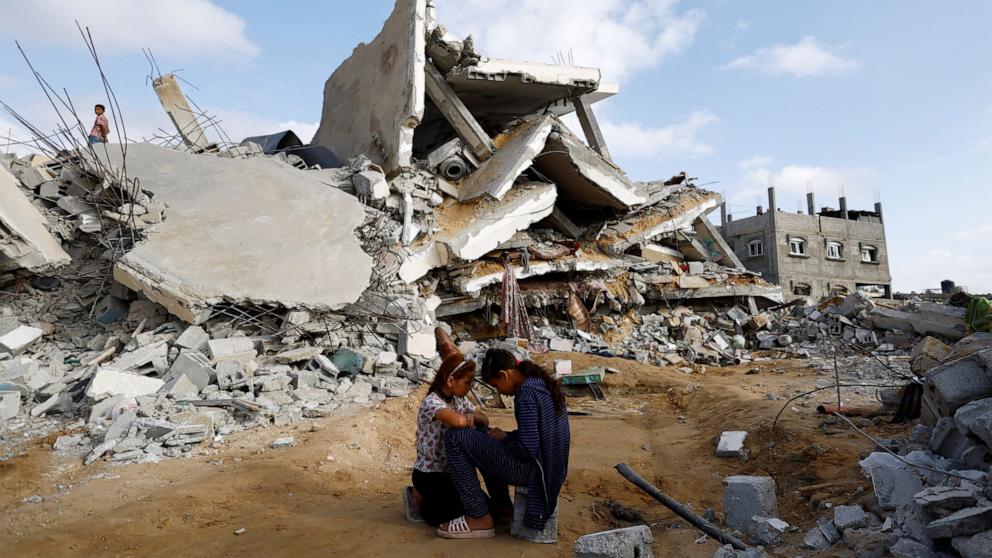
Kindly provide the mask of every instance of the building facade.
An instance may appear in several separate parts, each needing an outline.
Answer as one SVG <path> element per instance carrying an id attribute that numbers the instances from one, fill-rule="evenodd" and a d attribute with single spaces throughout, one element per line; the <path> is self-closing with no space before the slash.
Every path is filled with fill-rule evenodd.
<path id="1" fill-rule="evenodd" d="M 820 298 L 832 294 L 846 294 L 858 290 L 870 296 L 891 297 L 891 283 L 881 203 L 876 203 L 873 211 L 847 210 L 846 198 L 840 198 L 840 210 L 825 208 L 816 213 L 814 196 L 807 193 L 807 213 L 785 213 L 776 207 L 774 187 L 768 189 L 768 212 L 759 207 L 757 215 L 736 221 L 721 207 L 721 233 L 747 269 L 762 273 L 765 279 L 781 286 L 786 300 L 802 297 Z"/>

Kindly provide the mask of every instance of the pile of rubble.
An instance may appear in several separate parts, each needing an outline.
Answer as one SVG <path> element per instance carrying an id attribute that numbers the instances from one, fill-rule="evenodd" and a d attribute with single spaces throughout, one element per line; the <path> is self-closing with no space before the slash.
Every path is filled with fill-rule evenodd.
<path id="1" fill-rule="evenodd" d="M 5 432 L 31 436 L 69 429 L 56 448 L 125 462 L 180 454 L 241 428 L 324 415 L 347 403 L 372 404 L 389 396 L 403 396 L 438 366 L 433 331 L 439 325 L 488 317 L 498 336 L 522 338 L 532 350 L 563 349 L 560 336 L 572 330 L 589 351 L 617 350 L 606 341 L 628 327 L 621 317 L 672 301 L 748 300 L 749 316 L 762 304 L 780 304 L 782 292 L 744 269 L 705 215 L 720 204 L 720 196 L 697 187 L 684 173 L 660 182 L 633 182 L 612 162 L 591 105 L 616 93 L 596 69 L 487 58 L 437 24 L 434 6 L 425 0 L 400 0 L 377 38 L 360 46 L 327 79 L 322 122 L 312 144 L 303 145 L 291 131 L 250 138 L 237 145 L 210 142 L 207 126 L 170 75 L 156 77 L 152 85 L 178 134 L 159 145 L 144 143 L 87 145 L 70 129 L 61 134 L 74 150 L 42 137 L 35 139 L 46 155 L 3 157 L 0 167 L 0 288 L 4 288 L 0 340 L 0 417 Z M 561 118 L 575 113 L 586 141 L 571 131 Z"/>

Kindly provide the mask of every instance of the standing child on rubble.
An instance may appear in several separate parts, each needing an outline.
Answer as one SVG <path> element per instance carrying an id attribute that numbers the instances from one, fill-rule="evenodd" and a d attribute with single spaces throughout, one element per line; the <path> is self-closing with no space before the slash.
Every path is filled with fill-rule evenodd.
<path id="1" fill-rule="evenodd" d="M 508 485 L 527 487 L 528 493 L 523 525 L 541 531 L 556 508 L 559 494 L 567 474 L 570 434 L 565 397 L 560 383 L 544 368 L 529 360 L 517 361 L 513 354 L 504 350 L 490 349 L 486 354 L 481 373 L 483 380 L 503 395 L 514 396 L 514 412 L 518 429 L 508 433 L 495 428 L 486 434 L 469 429 L 449 430 L 444 437 L 449 469 L 466 514 L 438 527 L 438 535 L 445 538 L 485 538 L 495 536 L 493 511 L 500 512 L 504 502 L 509 502 Z M 488 499 L 482 490 L 476 473 L 477 468 L 487 477 Z"/>
<path id="2" fill-rule="evenodd" d="M 413 487 L 407 486 L 403 493 L 407 519 L 412 522 L 425 521 L 435 527 L 463 514 L 458 494 L 448 472 L 444 448 L 444 433 L 451 429 L 488 428 L 488 418 L 475 407 L 466 397 L 475 379 L 475 363 L 456 353 L 445 357 L 418 412 L 416 440 L 417 455 L 412 474 Z"/>
<path id="3" fill-rule="evenodd" d="M 96 116 L 94 124 L 88 138 L 90 144 L 102 144 L 106 143 L 109 135 L 109 124 L 108 120 L 104 114 L 106 108 L 101 104 L 96 104 L 94 108 Z"/>

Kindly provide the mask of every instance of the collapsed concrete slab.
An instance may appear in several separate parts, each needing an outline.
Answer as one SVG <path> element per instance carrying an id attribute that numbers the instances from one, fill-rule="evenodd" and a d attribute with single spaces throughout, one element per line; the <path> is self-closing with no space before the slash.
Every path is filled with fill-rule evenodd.
<path id="1" fill-rule="evenodd" d="M 502 199 L 511 188 L 518 177 L 531 166 L 535 158 L 544 148 L 548 136 L 551 132 L 553 123 L 552 117 L 544 116 L 521 124 L 505 135 L 496 138 L 495 142 L 499 149 L 492 157 L 480 165 L 479 169 L 467 177 L 459 187 L 459 201 L 471 200 L 487 194 L 495 199 Z"/>
<path id="2" fill-rule="evenodd" d="M 555 273 L 607 271 L 608 270 L 625 268 L 629 266 L 629 262 L 623 260 L 610 258 L 598 253 L 581 253 L 549 261 L 530 262 L 528 267 L 512 265 L 516 278 L 520 280 Z M 453 285 L 458 293 L 465 294 L 477 294 L 485 287 L 502 282 L 503 268 L 501 264 L 494 262 L 479 262 L 459 272 L 459 276 L 453 280 Z"/>
<path id="3" fill-rule="evenodd" d="M 339 66 L 325 83 L 323 112 L 320 125 L 312 142 L 326 147 L 344 160 L 366 154 L 388 174 L 409 165 L 412 155 L 414 130 L 420 123 L 424 113 L 426 45 L 426 0 L 398 0 L 392 13 L 377 36 L 369 43 L 360 43 L 349 58 Z"/>
<path id="4" fill-rule="evenodd" d="M 585 207 L 608 207 L 618 209 L 627 209 L 644 203 L 648 199 L 635 184 L 631 182 L 619 168 L 609 162 L 584 143 L 556 119 L 554 130 L 550 135 L 543 151 L 535 163 L 535 168 L 557 184 L 562 201 Z"/>
<path id="5" fill-rule="evenodd" d="M 364 253 L 353 231 L 364 219 L 364 210 L 356 198 L 325 185 L 302 171 L 268 158 L 234 159 L 184 153 L 147 144 L 129 144 L 127 151 L 128 176 L 140 178 L 141 187 L 154 193 L 156 199 L 168 205 L 165 221 L 149 229 L 146 237 L 115 265 L 114 278 L 129 288 L 142 293 L 188 323 L 201 323 L 210 316 L 212 306 L 221 302 L 266 304 L 334 311 L 358 299 L 369 283 L 372 259 Z M 120 150 L 107 149 L 112 167 L 120 168 Z"/>
<path id="6" fill-rule="evenodd" d="M 660 202 L 641 211 L 617 224 L 607 227 L 600 236 L 597 242 L 606 253 L 616 255 L 622 254 L 630 247 L 647 242 L 656 237 L 690 227 L 695 220 L 717 207 L 721 201 L 721 196 L 716 193 L 697 189 L 693 187 L 682 187 Z"/>
<path id="7" fill-rule="evenodd" d="M 595 91 L 599 86 L 601 75 L 599 69 L 547 63 L 485 58 L 473 65 L 456 67 L 447 74 L 446 80 L 473 114 L 485 128 L 499 130 L 517 117 L 538 113 L 553 103 L 570 99 L 574 96 Z M 609 96 L 611 92 L 607 91 L 596 100 Z"/>
<path id="8" fill-rule="evenodd" d="M 929 303 L 921 303 L 916 311 L 909 312 L 887 308 L 879 306 L 872 309 L 869 314 L 873 327 L 880 329 L 898 330 L 910 332 L 914 331 L 921 335 L 934 334 L 944 336 L 950 339 L 962 339 L 966 334 L 965 319 L 965 309 L 945 305 Z"/>
<path id="9" fill-rule="evenodd" d="M 411 256 L 402 264 L 399 272 L 400 278 L 408 282 L 417 280 L 433 268 L 445 265 L 454 258 L 463 261 L 473 261 L 493 250 L 516 233 L 543 219 L 552 213 L 556 197 L 556 190 L 553 184 L 533 182 L 517 186 L 502 200 L 498 201 L 486 198 L 470 203 L 451 203 L 438 211 L 438 220 L 442 225 L 442 231 L 427 240 L 422 246 L 413 248 Z"/>
<path id="10" fill-rule="evenodd" d="M 62 249 L 61 243 L 48 231 L 46 220 L 24 195 L 18 186 L 18 181 L 6 168 L 0 167 L 0 272 L 23 268 L 33 271 L 45 271 L 68 264 L 72 258 Z"/>

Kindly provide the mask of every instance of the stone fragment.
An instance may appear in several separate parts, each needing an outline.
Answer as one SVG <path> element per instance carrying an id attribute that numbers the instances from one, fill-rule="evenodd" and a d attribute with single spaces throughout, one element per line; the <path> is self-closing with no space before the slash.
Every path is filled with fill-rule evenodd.
<path id="1" fill-rule="evenodd" d="M 552 338 L 549 343 L 549 350 L 557 352 L 572 352 L 574 348 L 574 344 L 572 340 L 560 338 Z"/>
<path id="2" fill-rule="evenodd" d="M 100 458 L 115 447 L 118 442 L 115 438 L 104 442 L 95 447 L 86 457 L 84 460 L 84 465 L 88 465 Z"/>
<path id="3" fill-rule="evenodd" d="M 854 505 L 842 505 L 834 508 L 834 517 L 833 521 L 835 526 L 840 532 L 844 532 L 848 528 L 860 529 L 868 526 L 868 516 L 860 506 Z"/>
<path id="4" fill-rule="evenodd" d="M 776 544 L 779 540 L 784 532 L 789 528 L 789 524 L 778 518 L 771 518 L 758 516 L 754 516 L 749 520 L 749 524 L 746 532 L 749 540 L 755 544 L 760 545 L 769 545 Z"/>
<path id="5" fill-rule="evenodd" d="M 41 338 L 44 332 L 41 329 L 29 326 L 21 325 L 0 337 L 0 352 L 7 352 L 14 355 L 18 354 Z"/>
<path id="6" fill-rule="evenodd" d="M 107 429 L 104 434 L 104 441 L 113 440 L 119 440 L 125 436 L 130 428 L 137 418 L 137 413 L 134 411 L 127 411 L 118 416 L 114 421 Z"/>
<path id="7" fill-rule="evenodd" d="M 890 539 L 889 535 L 880 531 L 876 531 L 868 529 L 854 529 L 852 528 L 845 531 L 843 537 L 845 543 L 854 553 L 858 558 L 884 558 L 890 545 Z"/>
<path id="8" fill-rule="evenodd" d="M 405 332 L 400 335 L 398 343 L 398 353 L 405 355 L 433 358 L 436 354 L 436 340 L 432 328 L 428 325 L 416 322 L 408 322 L 405 329 Z"/>
<path id="9" fill-rule="evenodd" d="M 959 537 L 952 539 L 952 547 L 959 552 L 963 558 L 992 558 L 992 531 L 986 531 L 970 537 Z"/>
<path id="10" fill-rule="evenodd" d="M 992 349 L 986 349 L 963 359 L 943 364 L 932 369 L 926 374 L 925 394 L 933 403 L 941 416 L 950 417 L 962 406 L 975 400 L 992 397 L 992 375 L 986 371 L 986 362 L 992 359 Z"/>
<path id="11" fill-rule="evenodd" d="M 185 374 L 181 374 L 172 379 L 157 392 L 161 395 L 166 395 L 178 400 L 199 399 L 200 388 Z"/>
<path id="12" fill-rule="evenodd" d="M 356 195 L 372 200 L 381 200 L 387 198 L 390 193 L 390 188 L 384 174 L 378 171 L 369 169 L 358 173 L 352 176 L 352 181 Z"/>
<path id="13" fill-rule="evenodd" d="M 924 486 L 922 478 L 905 464 L 886 452 L 874 452 L 859 463 L 866 476 L 872 479 L 875 495 L 881 508 L 890 510 L 912 502 L 913 495 L 922 490 Z"/>
<path id="14" fill-rule="evenodd" d="M 244 337 L 233 337 L 221 339 L 213 339 L 208 342 L 208 346 L 212 359 L 215 364 L 225 361 L 234 361 L 245 363 L 255 358 L 256 352 L 254 343 L 250 338 Z"/>
<path id="15" fill-rule="evenodd" d="M 724 480 L 725 490 L 723 502 L 723 509 L 725 517 L 725 523 L 728 528 L 746 531 L 750 517 L 756 516 L 771 517 L 778 517 L 777 502 L 775 492 L 776 487 L 775 482 L 771 477 L 745 476 L 731 476 Z"/>
<path id="16" fill-rule="evenodd" d="M 126 353 L 109 365 L 115 370 L 126 371 L 136 369 L 152 364 L 156 359 L 167 357 L 169 348 L 165 341 L 160 341 L 137 348 L 133 351 Z"/>
<path id="17" fill-rule="evenodd" d="M 941 364 L 951 352 L 951 348 L 939 340 L 931 336 L 927 336 L 914 346 L 910 355 L 910 367 L 913 372 L 917 374 L 922 374 L 935 367 Z"/>
<path id="18" fill-rule="evenodd" d="M 210 359 L 204 354 L 194 350 L 188 350 L 181 353 L 173 363 L 169 371 L 169 379 L 175 379 L 181 376 L 185 376 L 190 382 L 196 386 L 198 392 L 203 390 L 206 386 L 216 382 L 217 375 L 211 364 Z"/>
<path id="19" fill-rule="evenodd" d="M 160 379 L 147 377 L 108 368 L 101 368 L 95 374 L 86 390 L 86 396 L 98 400 L 104 396 L 122 395 L 126 400 L 142 395 L 148 395 L 157 392 L 165 383 Z"/>
<path id="20" fill-rule="evenodd" d="M 841 538 L 841 534 L 834 525 L 832 520 L 828 518 L 822 517 L 817 519 L 817 526 L 826 539 L 831 545 L 837 543 Z"/>
<path id="21" fill-rule="evenodd" d="M 745 431 L 724 431 L 721 435 L 718 441 L 716 451 L 716 456 L 721 457 L 744 457 L 744 444 L 748 433 Z"/>
<path id="22" fill-rule="evenodd" d="M 574 558 L 650 558 L 654 556 L 652 547 L 653 537 L 650 529 L 645 525 L 594 533 L 577 538 L 574 545 Z"/>
<path id="23" fill-rule="evenodd" d="M 936 558 L 937 555 L 927 546 L 914 540 L 907 538 L 903 538 L 889 548 L 890 554 L 896 558 Z"/>
<path id="24" fill-rule="evenodd" d="M 58 437 L 53 445 L 53 451 L 66 451 L 78 447 L 84 437 L 81 435 L 64 435 Z"/>
<path id="25" fill-rule="evenodd" d="M 182 348 L 194 351 L 201 351 L 206 348 L 210 338 L 203 328 L 199 326 L 189 326 L 183 332 L 175 341 L 175 345 Z"/>
<path id="26" fill-rule="evenodd" d="M 914 495 L 914 501 L 929 513 L 938 516 L 944 516 L 964 508 L 973 507 L 977 502 L 977 494 L 967 488 L 938 486 L 925 489 Z"/>
<path id="27" fill-rule="evenodd" d="M 282 437 L 275 440 L 270 444 L 271 448 L 276 449 L 280 449 L 295 446 L 296 443 L 294 438 L 292 436 L 288 437 Z"/>
<path id="28" fill-rule="evenodd" d="M 977 419 L 991 412 L 992 412 L 992 397 L 990 397 L 969 402 L 958 409 L 954 415 L 954 422 L 960 432 L 964 433 L 968 433 L 972 431 L 972 426 Z"/>
<path id="29" fill-rule="evenodd" d="M 7 420 L 16 417 L 20 410 L 20 400 L 21 394 L 17 391 L 0 391 L 0 421 Z"/>
<path id="30" fill-rule="evenodd" d="M 932 521 L 925 528 L 926 534 L 930 537 L 936 539 L 972 535 L 992 529 L 992 505 L 981 506 L 962 509 L 950 515 Z"/>
<path id="31" fill-rule="evenodd" d="M 312 359 L 322 352 L 319 347 L 301 347 L 294 349 L 284 351 L 275 355 L 274 359 L 277 363 L 284 364 L 291 364 L 299 362 L 308 361 Z"/>
<path id="32" fill-rule="evenodd" d="M 528 527 L 524 524 L 524 517 L 526 512 L 528 492 L 527 487 L 516 487 L 513 500 L 513 518 L 510 529 L 511 535 L 533 543 L 544 544 L 553 544 L 557 542 L 558 534 L 558 517 L 559 505 L 547 520 L 543 529 L 539 530 Z"/>
<path id="33" fill-rule="evenodd" d="M 826 550 L 832 546 L 832 544 L 826 537 L 817 525 L 809 530 L 803 540 L 802 547 L 808 549 L 818 551 Z"/>

